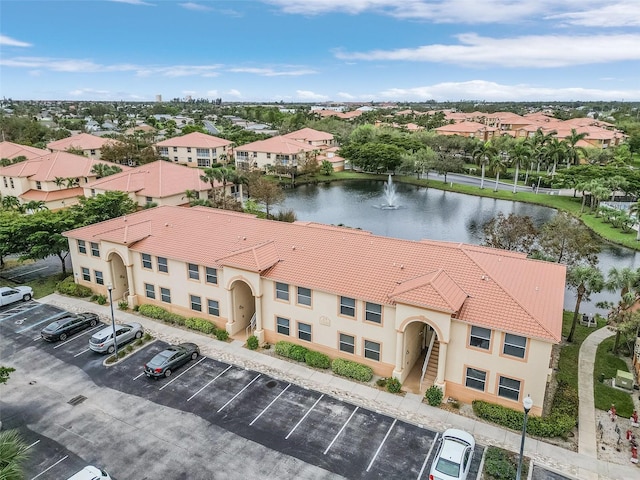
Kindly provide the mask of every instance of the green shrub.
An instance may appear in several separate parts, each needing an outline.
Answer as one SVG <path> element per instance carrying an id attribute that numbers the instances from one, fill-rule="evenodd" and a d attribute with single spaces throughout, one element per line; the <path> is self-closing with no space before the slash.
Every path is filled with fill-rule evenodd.
<path id="1" fill-rule="evenodd" d="M 554 412 L 546 417 L 540 417 L 530 416 L 528 419 L 527 430 L 529 434 L 542 437 L 566 437 L 576 424 L 575 417 L 559 412 Z M 524 415 L 523 411 L 514 410 L 503 406 L 478 400 L 474 400 L 472 404 L 474 412 L 478 417 L 508 428 L 518 431 L 522 430 Z"/>
<path id="2" fill-rule="evenodd" d="M 134 346 L 141 346 L 143 344 L 143 340 L 141 339 L 136 339 L 134 342 Z"/>
<path id="3" fill-rule="evenodd" d="M 111 355 L 106 359 L 106 363 L 109 364 L 113 363 L 117 360 L 116 359 L 115 355 Z"/>
<path id="4" fill-rule="evenodd" d="M 143 338 L 145 341 L 149 341 L 153 338 L 149 333 L 145 333 L 143 337 Z"/>
<path id="5" fill-rule="evenodd" d="M 85 286 L 77 284 L 74 281 L 73 276 L 69 276 L 57 284 L 56 288 L 59 293 L 71 296 L 80 297 L 88 297 L 92 295 L 92 290 Z"/>
<path id="6" fill-rule="evenodd" d="M 95 301 L 100 305 L 105 305 L 107 302 L 107 298 L 105 295 L 99 294 L 100 295 L 96 295 Z"/>
<path id="7" fill-rule="evenodd" d="M 311 367 L 324 369 L 328 369 L 331 364 L 330 358 L 326 355 L 320 352 L 308 350 L 305 356 L 305 362 Z"/>
<path id="8" fill-rule="evenodd" d="M 251 335 L 247 340 L 247 347 L 251 350 L 256 350 L 259 346 L 259 342 L 258 338 L 254 335 Z"/>
<path id="9" fill-rule="evenodd" d="M 136 305 L 133 307 L 133 311 L 135 312 L 138 312 L 139 311 L 140 305 Z"/>
<path id="10" fill-rule="evenodd" d="M 484 473 L 492 477 L 497 480 L 511 480 L 515 479 L 517 472 L 517 466 L 514 462 L 509 454 L 500 448 L 489 446 L 486 452 L 484 466 Z M 522 477 L 527 479 L 527 465 L 523 465 Z"/>
<path id="11" fill-rule="evenodd" d="M 128 310 L 129 306 L 128 301 L 124 300 L 123 300 L 119 302 L 118 303 L 118 307 L 119 309 L 124 311 Z"/>
<path id="12" fill-rule="evenodd" d="M 163 308 L 156 305 L 144 304 L 139 306 L 138 307 L 138 312 L 143 315 L 147 317 L 155 319 L 164 321 L 165 323 L 183 325 L 185 324 L 185 319 L 183 316 L 170 312 Z"/>
<path id="13" fill-rule="evenodd" d="M 119 359 L 124 357 L 125 356 L 127 352 L 124 350 L 119 350 L 117 355 Z"/>
<path id="14" fill-rule="evenodd" d="M 387 383 L 387 379 L 385 378 L 378 378 L 380 379 L 376 380 L 376 384 L 378 387 L 385 388 Z"/>
<path id="15" fill-rule="evenodd" d="M 371 368 L 365 365 L 352 361 L 338 358 L 332 361 L 331 367 L 334 373 L 343 376 L 364 382 L 370 381 L 373 376 L 373 372 Z"/>
<path id="16" fill-rule="evenodd" d="M 290 350 L 290 358 L 299 362 L 304 362 L 308 351 L 308 349 L 302 346 L 298 345 L 293 345 Z"/>
<path id="17" fill-rule="evenodd" d="M 185 318 L 184 325 L 188 328 L 202 332 L 206 334 L 212 334 L 216 332 L 217 328 L 215 324 L 205 319 L 195 317 Z"/>
<path id="18" fill-rule="evenodd" d="M 215 331 L 215 335 L 219 341 L 227 341 L 229 337 L 229 334 L 227 330 L 223 329 L 216 329 Z"/>
<path id="19" fill-rule="evenodd" d="M 443 392 L 441 388 L 437 386 L 433 385 L 425 392 L 425 397 L 429 405 L 434 406 L 438 406 L 441 404 L 443 397 Z"/>
<path id="20" fill-rule="evenodd" d="M 402 384 L 401 383 L 397 378 L 392 377 L 387 380 L 386 389 L 391 393 L 400 393 L 401 391 Z"/>
<path id="21" fill-rule="evenodd" d="M 290 342 L 284 341 L 280 341 L 275 344 L 275 352 L 279 355 L 288 358 L 290 358 L 290 351 L 294 344 Z"/>
<path id="22" fill-rule="evenodd" d="M 131 353 L 133 350 L 133 348 L 134 346 L 130 344 L 126 346 L 125 349 L 127 353 Z"/>

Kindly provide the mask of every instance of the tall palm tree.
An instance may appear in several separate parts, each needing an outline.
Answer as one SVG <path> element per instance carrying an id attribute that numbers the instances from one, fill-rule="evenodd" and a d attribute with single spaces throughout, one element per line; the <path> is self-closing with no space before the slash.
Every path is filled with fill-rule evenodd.
<path id="1" fill-rule="evenodd" d="M 580 161 L 580 152 L 582 155 L 586 155 L 586 150 L 582 147 L 575 146 L 579 141 L 584 139 L 589 134 L 585 132 L 579 134 L 576 129 L 571 129 L 571 133 L 565 140 L 567 148 L 567 168 L 571 165 L 579 165 Z"/>
<path id="2" fill-rule="evenodd" d="M 618 305 L 614 307 L 610 313 L 609 318 L 615 325 L 616 329 L 616 334 L 614 346 L 614 353 L 617 353 L 621 331 L 620 327 L 631 311 L 631 307 L 637 302 L 640 297 L 640 269 L 635 270 L 629 267 L 625 267 L 620 269 L 614 267 L 609 270 L 607 280 L 605 285 L 608 290 L 613 292 L 620 291 L 620 300 Z"/>
<path id="3" fill-rule="evenodd" d="M 566 144 L 556 138 L 552 138 L 543 148 L 543 153 L 546 158 L 551 162 L 553 166 L 551 172 L 552 179 L 556 173 L 557 164 L 561 162 L 566 156 Z"/>
<path id="4" fill-rule="evenodd" d="M 7 210 L 15 210 L 21 212 L 23 211 L 22 205 L 18 197 L 14 196 L 3 196 L 1 202 L 2 209 Z"/>
<path id="5" fill-rule="evenodd" d="M 208 167 L 203 170 L 204 173 L 199 177 L 202 181 L 210 183 L 211 188 L 208 193 L 209 199 L 215 204 L 215 195 L 216 197 L 215 188 L 215 183 L 217 180 L 217 173 L 214 168 Z"/>
<path id="6" fill-rule="evenodd" d="M 0 433 L 0 478 L 7 480 L 23 480 L 24 474 L 22 464 L 28 457 L 28 450 L 29 446 L 24 442 L 17 430 L 5 430 Z"/>
<path id="7" fill-rule="evenodd" d="M 48 210 L 44 201 L 39 200 L 41 201 L 32 200 L 24 204 L 23 207 L 24 211 L 33 213 L 37 211 L 46 210 Z"/>
<path id="8" fill-rule="evenodd" d="M 481 180 L 480 189 L 484 189 L 485 167 L 490 161 L 492 157 L 498 154 L 497 150 L 493 144 L 489 141 L 482 143 L 472 152 L 472 157 L 476 164 L 481 165 Z"/>
<path id="9" fill-rule="evenodd" d="M 519 174 L 519 170 L 521 166 L 527 160 L 531 158 L 531 150 L 529 146 L 526 142 L 518 142 L 513 145 L 510 154 L 511 162 L 515 167 L 516 171 L 515 169 L 513 192 L 515 195 L 517 189 L 517 185 Z M 525 183 L 526 185 L 526 178 Z"/>
<path id="10" fill-rule="evenodd" d="M 496 176 L 495 181 L 494 192 L 497 192 L 500 175 L 500 173 L 506 171 L 506 161 L 504 157 L 500 154 L 495 154 L 490 159 L 489 168 L 491 172 Z"/>
<path id="11" fill-rule="evenodd" d="M 55 185 L 60 189 L 66 185 L 66 179 L 63 177 L 55 177 L 54 182 Z"/>
<path id="12" fill-rule="evenodd" d="M 598 268 L 588 265 L 579 265 L 569 270 L 567 277 L 567 283 L 569 288 L 576 291 L 576 301 L 571 329 L 567 339 L 568 342 L 572 342 L 578 320 L 581 301 L 589 301 L 591 293 L 598 293 L 604 288 L 605 284 L 603 273 Z"/>

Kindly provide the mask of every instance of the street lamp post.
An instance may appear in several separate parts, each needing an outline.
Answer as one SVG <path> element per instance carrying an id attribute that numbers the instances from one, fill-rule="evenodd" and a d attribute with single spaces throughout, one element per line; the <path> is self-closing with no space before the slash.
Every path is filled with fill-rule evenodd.
<path id="1" fill-rule="evenodd" d="M 116 361 L 118 357 L 118 349 L 116 337 L 116 332 L 114 312 L 113 305 L 112 293 L 113 287 L 110 282 L 107 286 L 109 297 L 112 325 L 113 332 L 114 352 L 115 357 Z"/>
<path id="2" fill-rule="evenodd" d="M 533 405 L 533 401 L 529 395 L 523 400 L 524 413 L 522 433 L 518 466 L 517 471 L 516 480 L 521 480 L 522 466 L 523 460 L 525 439 L 526 433 L 526 429 L 528 414 Z"/>

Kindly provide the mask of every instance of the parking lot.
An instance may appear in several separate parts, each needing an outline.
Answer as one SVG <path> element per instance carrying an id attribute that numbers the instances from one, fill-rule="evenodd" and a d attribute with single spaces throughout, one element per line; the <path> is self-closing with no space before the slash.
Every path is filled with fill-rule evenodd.
<path id="1" fill-rule="evenodd" d="M 21 382 L 17 387 L 56 389 L 58 401 L 46 396 L 46 405 L 30 404 L 32 414 L 22 413 L 3 398 L 2 419 L 6 425 L 19 428 L 32 446 L 32 459 L 27 464 L 27 478 L 65 478 L 90 462 L 102 467 L 118 478 L 141 478 L 142 470 L 149 479 L 154 471 L 164 478 L 242 478 L 259 474 L 264 478 L 379 478 L 426 479 L 439 437 L 439 433 L 269 376 L 202 356 L 189 362 L 168 378 L 154 380 L 143 375 L 143 364 L 168 345 L 157 340 L 109 368 L 103 365 L 105 357 L 88 350 L 88 337 L 103 324 L 70 337 L 65 342 L 47 343 L 38 338 L 40 329 L 65 311 L 33 301 L 0 310 L 1 362 L 8 365 L 23 365 L 23 370 L 34 370 L 20 377 L 16 371 L 7 386 Z M 129 460 L 133 465 L 122 466 L 122 450 L 112 447 L 111 440 L 122 445 L 122 436 L 128 437 L 127 448 L 144 453 Z M 477 479 L 484 448 L 478 444 L 475 450 L 469 478 Z M 64 412 L 60 421 L 38 412 L 44 407 Z M 23 385 L 31 376 L 39 378 L 31 387 Z M 97 435 L 90 422 L 100 421 Z M 160 467 L 154 462 L 158 455 L 165 460 Z M 49 435 L 61 429 L 65 431 L 61 436 Z"/>

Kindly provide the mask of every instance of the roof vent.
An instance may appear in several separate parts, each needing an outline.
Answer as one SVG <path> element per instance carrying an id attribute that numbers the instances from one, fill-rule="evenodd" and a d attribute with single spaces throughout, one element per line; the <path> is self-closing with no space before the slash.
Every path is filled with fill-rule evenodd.
<path id="1" fill-rule="evenodd" d="M 292 246 L 292 250 L 296 250 L 296 246 L 294 246 L 296 245 Z"/>
<path id="2" fill-rule="evenodd" d="M 165 227 L 168 227 L 169 225 L 169 223 L 165 223 Z"/>

